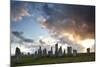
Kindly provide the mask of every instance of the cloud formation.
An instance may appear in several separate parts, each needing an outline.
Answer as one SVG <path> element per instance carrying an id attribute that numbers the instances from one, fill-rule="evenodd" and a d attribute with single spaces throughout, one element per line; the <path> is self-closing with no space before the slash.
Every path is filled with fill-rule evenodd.
<path id="1" fill-rule="evenodd" d="M 27 3 L 23 3 L 11 2 L 11 20 L 14 21 L 18 21 L 23 20 L 21 19 L 25 16 L 30 16 L 30 14 L 27 9 L 26 6 L 27 8 Z"/>
<path id="2" fill-rule="evenodd" d="M 48 29 L 54 32 L 60 33 L 64 33 L 67 34 L 65 33 L 73 34 L 73 37 L 76 38 L 78 38 L 75 36 L 79 36 L 81 40 L 82 39 L 89 38 L 94 38 L 95 30 L 95 11 L 94 7 L 88 6 L 82 6 L 72 5 L 74 6 L 70 5 L 57 5 L 59 6 L 54 5 L 53 8 L 48 7 L 48 5 L 46 5 L 45 8 L 45 13 L 48 13 L 46 14 L 50 16 L 49 20 L 48 18 L 47 21 L 42 23 L 42 25 L 46 27 Z"/>
<path id="3" fill-rule="evenodd" d="M 26 2 L 12 2 L 11 5 L 12 3 L 11 10 L 11 19 L 15 21 L 21 20 L 24 16 L 30 16 L 30 14 L 32 18 L 38 21 L 42 28 L 46 29 L 49 33 L 49 36 L 50 34 L 51 38 L 53 38 L 58 42 L 63 44 L 67 44 L 80 51 L 82 51 L 84 47 L 83 46 L 82 44 L 81 46 L 79 42 L 86 39 L 91 39 L 95 40 L 95 6 L 89 6 L 73 5 L 57 4 L 46 3 L 42 3 L 32 2 L 34 3 Z M 25 41 L 25 42 L 29 41 L 29 42 L 32 40 L 26 39 L 25 38 L 21 36 L 17 36 L 19 37 Z M 39 42 L 39 44 L 47 44 L 46 42 L 40 39 Z M 16 33 L 17 35 L 19 34 L 17 33 Z"/>
<path id="4" fill-rule="evenodd" d="M 26 38 L 22 35 L 23 33 L 24 32 L 13 31 L 11 35 L 13 35 L 17 37 L 18 38 L 23 42 L 33 43 L 33 40 L 28 38 Z"/>
<path id="5" fill-rule="evenodd" d="M 60 41 L 60 42 L 69 44 L 70 45 L 74 47 L 77 47 L 79 50 L 79 47 L 82 51 L 83 45 L 79 45 L 79 43 L 78 42 L 82 40 L 89 39 L 95 39 L 95 7 L 91 6 L 87 6 L 71 5 L 66 5 L 62 4 L 64 5 L 54 4 L 46 4 L 44 7 L 44 11 L 49 17 L 48 19 L 44 18 L 42 18 L 47 20 L 45 22 L 41 22 L 41 26 L 48 30 L 50 32 L 52 37 L 54 37 Z"/>

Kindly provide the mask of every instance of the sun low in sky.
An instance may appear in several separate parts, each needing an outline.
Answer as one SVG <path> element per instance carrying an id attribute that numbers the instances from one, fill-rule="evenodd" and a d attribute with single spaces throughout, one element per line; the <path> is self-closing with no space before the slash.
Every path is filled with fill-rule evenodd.
<path id="1" fill-rule="evenodd" d="M 95 49 L 95 7 L 93 6 L 89 6 L 83 5 L 85 6 L 79 5 L 61 4 L 53 3 L 49 3 L 33 2 L 11 1 L 11 54 L 14 54 L 15 49 L 17 46 L 20 47 L 21 51 L 24 52 L 34 52 L 34 50 L 37 50 L 39 46 L 42 46 L 44 48 L 50 49 L 51 46 L 55 46 L 56 43 L 58 43 L 60 47 L 61 45 L 63 49 L 67 48 L 67 46 L 72 46 L 72 48 L 77 49 L 78 52 L 86 52 L 84 51 L 88 48 L 90 48 L 93 53 L 95 51 L 94 47 Z"/>

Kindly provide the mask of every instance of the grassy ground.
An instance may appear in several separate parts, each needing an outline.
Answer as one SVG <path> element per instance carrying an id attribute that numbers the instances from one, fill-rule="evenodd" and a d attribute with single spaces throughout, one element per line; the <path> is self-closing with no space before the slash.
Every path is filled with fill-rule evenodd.
<path id="1" fill-rule="evenodd" d="M 11 57 L 11 66 L 20 66 L 33 65 L 47 64 L 52 64 L 63 63 L 67 63 L 78 62 L 82 62 L 95 61 L 95 54 L 93 53 L 89 55 L 85 54 L 79 54 L 76 56 L 69 56 L 57 57 L 53 56 L 55 57 L 45 57 L 35 58 L 32 56 L 24 56 L 19 58 L 19 59 L 17 63 L 16 59 L 17 58 Z"/>

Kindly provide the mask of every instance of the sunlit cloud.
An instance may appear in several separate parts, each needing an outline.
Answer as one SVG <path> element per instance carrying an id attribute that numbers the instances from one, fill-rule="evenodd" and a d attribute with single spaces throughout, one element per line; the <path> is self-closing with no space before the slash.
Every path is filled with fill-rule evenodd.
<path id="1" fill-rule="evenodd" d="M 43 28 L 47 30 L 50 33 L 51 37 L 55 38 L 57 40 L 61 43 L 64 44 L 66 43 L 74 48 L 79 49 L 80 49 L 80 51 L 86 48 L 82 43 L 78 43 L 80 42 L 84 42 L 82 41 L 85 40 L 89 38 L 89 39 L 93 39 L 93 41 L 95 37 L 94 34 L 96 33 L 94 33 L 95 31 L 94 26 L 95 28 L 94 24 L 95 20 L 94 22 L 94 17 L 89 16 L 92 15 L 94 16 L 94 9 L 89 8 L 87 7 L 88 8 L 85 7 L 77 8 L 77 6 L 72 7 L 74 6 L 71 7 L 76 8 L 76 10 L 72 9 L 69 8 L 69 6 L 66 6 L 66 7 L 70 9 L 66 10 L 68 9 L 63 9 L 65 6 L 62 6 L 62 8 L 59 6 L 53 5 L 52 7 L 54 8 L 52 8 L 47 5 L 44 7 L 48 9 L 47 11 L 45 8 L 45 11 L 49 17 L 48 19 L 44 18 L 42 18 L 41 21 L 44 19 L 46 20 L 44 22 L 39 22 Z M 89 11 L 92 10 L 91 14 L 89 14 Z M 58 10 L 62 9 L 61 11 Z M 81 12 L 84 14 L 79 13 Z M 94 43 L 94 41 L 91 42 Z M 88 44 L 90 44 L 89 42 Z"/>
<path id="2" fill-rule="evenodd" d="M 13 11 L 11 17 L 13 21 L 17 21 L 22 20 L 23 17 L 26 16 L 30 16 L 30 15 L 25 9 L 21 8 L 22 9 L 16 9 L 16 10 L 13 14 Z"/>
<path id="3" fill-rule="evenodd" d="M 86 39 L 78 42 L 86 48 L 93 48 L 91 47 L 95 44 L 95 40 L 93 39 Z"/>
<path id="4" fill-rule="evenodd" d="M 11 8 L 11 20 L 14 21 L 18 21 L 22 20 L 24 16 L 31 16 L 26 7 L 28 5 L 26 3 L 20 4 L 22 3 L 17 3 L 19 4 L 12 2 L 11 5 L 12 3 Z"/>
<path id="5" fill-rule="evenodd" d="M 77 5 L 70 5 L 58 4 L 54 4 L 36 3 L 29 3 L 23 2 L 19 3 L 15 2 L 16 3 L 12 3 L 11 10 L 11 20 L 17 22 L 24 19 L 24 17 L 28 17 L 28 18 L 24 20 L 28 20 L 27 21 L 29 21 L 31 17 L 32 23 L 31 22 L 29 27 L 28 25 L 29 30 L 30 30 L 31 28 L 31 32 L 29 31 L 28 32 L 25 30 L 24 30 L 27 36 L 33 36 L 33 39 L 24 38 L 26 37 L 20 35 L 16 37 L 18 37 L 23 41 L 22 43 L 24 46 L 25 47 L 21 49 L 24 51 L 24 49 L 28 49 L 37 48 L 34 50 L 37 50 L 40 45 L 43 48 L 48 48 L 48 49 L 52 46 L 54 47 L 55 44 L 58 43 L 60 47 L 61 45 L 63 49 L 67 47 L 67 46 L 71 46 L 73 49 L 77 49 L 80 52 L 84 52 L 84 48 L 85 49 L 89 47 L 91 48 L 91 51 L 95 51 L 94 46 L 95 46 L 94 42 L 95 44 L 95 9 L 90 6 L 91 7 L 86 6 L 82 6 L 78 7 Z M 23 27 L 17 27 L 19 30 L 25 28 L 26 28 L 23 23 L 23 25 L 19 24 L 20 25 Z M 47 35 L 43 34 L 45 32 L 43 31 L 44 29 L 47 33 L 48 31 Z M 26 23 L 30 23 L 26 21 L 25 22 Z M 35 36 L 34 34 L 39 34 Z M 40 29 L 41 27 L 41 30 L 37 30 Z M 21 22 L 22 24 L 24 21 L 22 22 Z M 27 24 L 25 24 L 26 26 L 27 26 Z M 16 26 L 15 29 L 16 31 Z M 36 31 L 33 30 L 35 29 Z M 20 40 L 19 43 L 21 42 Z M 17 34 L 19 34 L 18 32 Z"/>

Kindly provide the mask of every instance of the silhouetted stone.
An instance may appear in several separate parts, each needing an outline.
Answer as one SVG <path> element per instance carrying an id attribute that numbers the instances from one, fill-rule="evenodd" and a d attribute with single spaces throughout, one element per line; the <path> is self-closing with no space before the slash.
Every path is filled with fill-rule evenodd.
<path id="1" fill-rule="evenodd" d="M 15 55 L 16 59 L 16 63 L 20 63 L 19 60 L 20 60 L 21 52 L 19 48 L 17 47 L 16 46 Z"/>
<path id="2" fill-rule="evenodd" d="M 65 48 L 63 53 L 64 57 L 66 55 L 65 50 Z"/>
<path id="3" fill-rule="evenodd" d="M 89 56 L 90 52 L 90 48 L 87 48 L 87 53 Z"/>
<path id="4" fill-rule="evenodd" d="M 38 56 L 42 56 L 42 52 L 41 45 L 38 50 Z"/>
<path id="5" fill-rule="evenodd" d="M 46 56 L 47 54 L 47 52 L 46 47 L 43 51 L 43 56 Z"/>
<path id="6" fill-rule="evenodd" d="M 73 56 L 76 56 L 77 54 L 77 50 L 73 50 Z"/>
<path id="7" fill-rule="evenodd" d="M 58 56 L 58 44 L 59 43 L 55 44 L 55 56 Z"/>
<path id="8" fill-rule="evenodd" d="M 20 56 L 21 54 L 21 52 L 19 48 L 17 47 L 16 46 L 15 56 Z"/>
<path id="9" fill-rule="evenodd" d="M 69 56 L 72 55 L 72 47 L 67 47 L 67 53 Z"/>
<path id="10" fill-rule="evenodd" d="M 58 53 L 59 56 L 62 56 L 62 47 L 60 46 Z"/>

